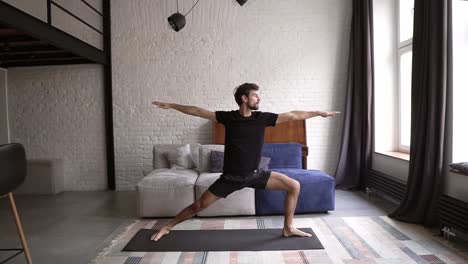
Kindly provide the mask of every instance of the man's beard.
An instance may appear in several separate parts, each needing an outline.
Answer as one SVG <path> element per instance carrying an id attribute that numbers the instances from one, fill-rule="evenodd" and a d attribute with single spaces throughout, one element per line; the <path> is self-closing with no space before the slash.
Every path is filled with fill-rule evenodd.
<path id="1" fill-rule="evenodd" d="M 259 108 L 258 104 L 254 105 L 250 106 L 252 105 L 248 105 L 248 108 L 251 110 L 258 110 Z"/>

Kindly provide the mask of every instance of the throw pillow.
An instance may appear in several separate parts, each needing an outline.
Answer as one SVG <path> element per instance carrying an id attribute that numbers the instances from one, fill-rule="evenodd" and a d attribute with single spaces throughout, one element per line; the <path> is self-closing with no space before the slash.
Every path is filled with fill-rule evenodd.
<path id="1" fill-rule="evenodd" d="M 199 149 L 199 158 L 198 156 L 199 161 L 199 165 L 197 168 L 198 172 L 202 173 L 205 172 L 209 173 L 211 168 L 211 151 L 215 150 L 216 151 L 224 151 L 224 145 L 206 144 L 208 145 L 201 145 Z"/>
<path id="2" fill-rule="evenodd" d="M 211 157 L 210 162 L 211 160 L 211 165 L 210 172 L 214 173 L 218 172 L 222 172 L 223 168 L 224 160 L 224 152 L 211 150 Z M 261 159 L 259 163 L 258 169 L 265 170 L 265 171 L 269 169 L 269 164 L 271 160 L 271 158 L 267 157 L 261 157 Z"/>
<path id="3" fill-rule="evenodd" d="M 169 150 L 167 153 L 167 159 L 169 163 L 169 167 L 172 169 L 191 169 L 195 167 L 195 165 L 192 159 L 192 157 L 189 144 L 186 144 L 182 146 L 175 149 Z"/>
<path id="4" fill-rule="evenodd" d="M 450 168 L 455 171 L 460 172 L 464 174 L 468 174 L 468 162 L 461 162 L 459 163 L 453 163 L 449 165 Z"/>
<path id="5" fill-rule="evenodd" d="M 223 168 L 224 158 L 224 152 L 211 150 L 211 155 L 211 159 L 210 157 L 211 165 L 210 172 L 214 173 L 221 172 L 222 172 Z"/>

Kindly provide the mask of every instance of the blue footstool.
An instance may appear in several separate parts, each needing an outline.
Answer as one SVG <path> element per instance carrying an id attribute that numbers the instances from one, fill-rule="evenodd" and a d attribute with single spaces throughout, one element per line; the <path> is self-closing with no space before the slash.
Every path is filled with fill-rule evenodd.
<path id="1" fill-rule="evenodd" d="M 308 170 L 302 169 L 302 146 L 297 143 L 269 143 L 264 145 L 262 152 L 262 156 L 271 158 L 269 166 L 270 170 L 284 174 L 300 182 L 301 188 L 295 213 L 306 213 L 325 212 L 334 210 L 335 186 L 335 182 L 334 178 L 319 170 Z M 256 215 L 284 214 L 284 201 L 286 192 L 282 191 L 268 190 L 255 190 L 255 195 Z"/>

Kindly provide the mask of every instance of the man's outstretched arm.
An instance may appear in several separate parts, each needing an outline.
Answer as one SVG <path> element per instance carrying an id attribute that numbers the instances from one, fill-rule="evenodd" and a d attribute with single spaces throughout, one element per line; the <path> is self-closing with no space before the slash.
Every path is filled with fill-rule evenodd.
<path id="1" fill-rule="evenodd" d="M 156 101 L 155 101 L 151 103 L 159 107 L 159 108 L 166 109 L 174 109 L 183 113 L 190 115 L 196 116 L 207 119 L 212 121 L 216 121 L 216 117 L 215 112 L 204 109 L 196 106 L 184 105 L 172 103 L 167 103 Z"/>
<path id="2" fill-rule="evenodd" d="M 325 117 L 334 116 L 340 112 L 330 111 L 291 111 L 289 112 L 283 113 L 278 115 L 278 118 L 276 124 L 283 122 L 285 122 L 295 120 L 303 120 L 314 117 L 318 116 Z"/>

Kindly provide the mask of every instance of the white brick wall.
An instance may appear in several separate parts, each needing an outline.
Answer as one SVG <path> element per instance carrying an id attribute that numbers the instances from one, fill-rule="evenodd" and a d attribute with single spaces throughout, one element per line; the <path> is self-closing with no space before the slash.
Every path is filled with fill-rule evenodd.
<path id="1" fill-rule="evenodd" d="M 212 110 L 229 110 L 238 108 L 231 93 L 233 88 L 245 82 L 257 82 L 261 87 L 261 110 L 280 113 L 291 110 L 343 110 L 344 106 L 347 57 L 351 9 L 351 1 L 345 0 L 316 1 L 300 0 L 273 3 L 266 0 L 250 1 L 241 8 L 235 1 L 201 1 L 187 18 L 187 25 L 181 32 L 175 33 L 167 27 L 167 17 L 175 11 L 175 1 L 137 1 L 112 1 L 113 82 L 115 153 L 117 190 L 133 189 L 137 181 L 143 177 L 143 172 L 151 169 L 152 144 L 162 143 L 212 142 L 212 124 L 206 120 L 181 114 L 175 111 L 156 109 L 149 104 L 153 99 L 195 105 Z M 102 77 L 102 68 L 96 65 L 84 65 L 9 69 L 8 82 L 11 140 L 25 143 L 30 158 L 63 158 L 65 167 L 65 189 L 70 190 L 106 189 L 105 138 Z M 332 119 L 313 118 L 307 121 L 307 131 L 309 150 L 309 168 L 320 169 L 330 174 L 334 174 L 340 145 L 342 115 Z M 179 1 L 181 11 L 186 12 L 193 4 L 186 1 Z"/>
<path id="2" fill-rule="evenodd" d="M 212 124 L 206 120 L 181 114 L 173 110 L 168 111 L 154 108 L 149 104 L 153 100 L 158 100 L 195 105 L 212 110 L 229 110 L 238 108 L 231 93 L 233 88 L 245 82 L 257 82 L 261 87 L 261 111 L 281 112 L 292 110 L 343 110 L 346 87 L 347 56 L 351 13 L 351 0 L 340 0 L 250 1 L 241 8 L 234 0 L 217 1 L 213 0 L 201 1 L 187 18 L 187 26 L 177 33 L 168 28 L 167 17 L 176 11 L 175 1 L 166 0 L 158 1 L 149 0 L 135 1 L 118 0 L 112 2 L 112 28 L 115 148 L 117 190 L 133 189 L 137 181 L 143 177 L 143 171 L 151 169 L 152 144 L 163 143 L 212 142 Z M 309 168 L 321 169 L 330 174 L 334 174 L 340 145 L 342 116 L 332 119 L 314 118 L 307 121 L 307 130 L 309 150 Z M 194 1 L 179 1 L 179 8 L 183 14 L 189 10 Z"/>
<path id="3" fill-rule="evenodd" d="M 101 190 L 107 188 L 107 178 L 103 94 L 102 67 L 98 65 L 82 65 L 80 66 L 67 66 L 16 68 L 8 69 L 8 105 L 11 142 L 21 142 L 25 147 L 29 159 L 41 159 L 54 158 L 63 159 L 65 190 Z"/>

